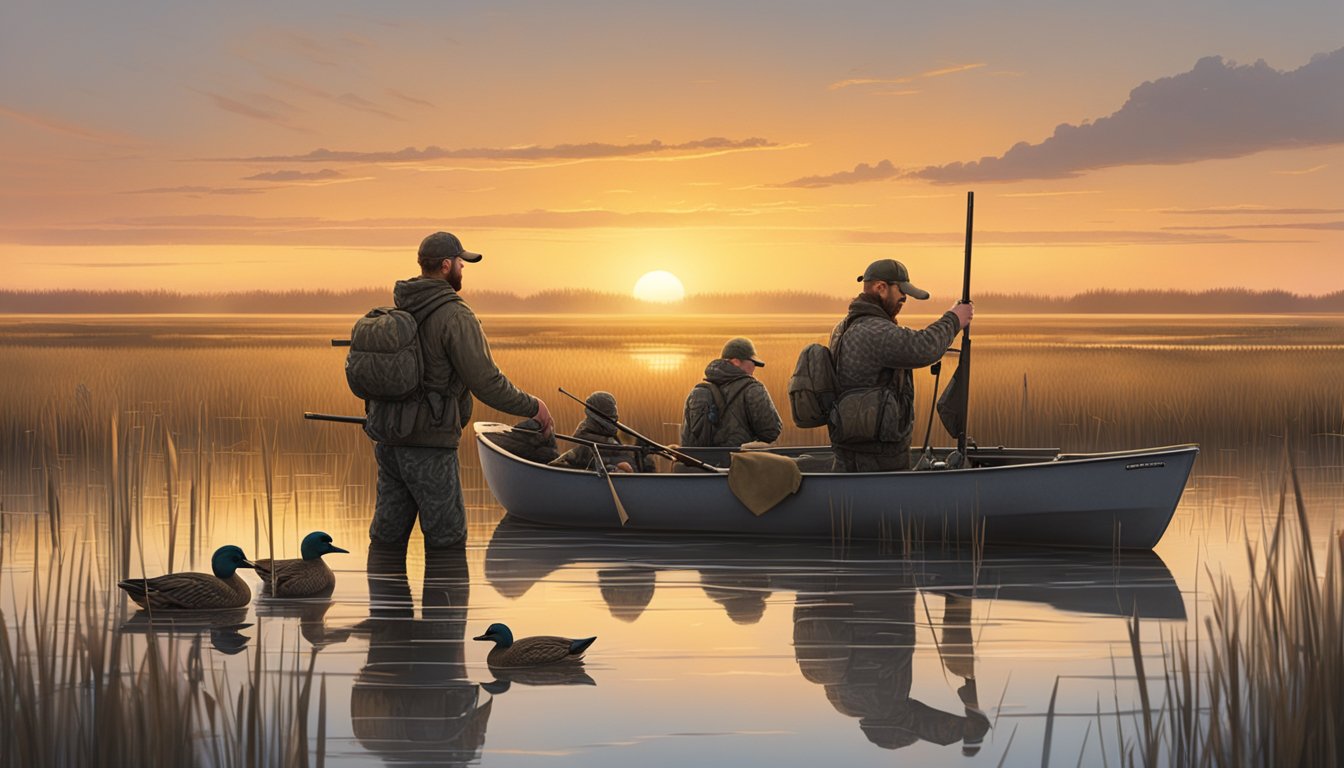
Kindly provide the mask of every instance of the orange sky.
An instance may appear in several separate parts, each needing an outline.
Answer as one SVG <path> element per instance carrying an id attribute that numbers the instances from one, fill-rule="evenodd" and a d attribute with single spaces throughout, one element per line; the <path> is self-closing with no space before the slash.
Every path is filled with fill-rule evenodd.
<path id="1" fill-rule="evenodd" d="M 1253 287 L 1319 293 L 1344 289 L 1344 99 L 1344 6 L 1337 2 L 1128 4 L 1082 10 L 1061 2 L 958 4 L 914 10 L 885 3 L 642 4 L 395 3 L 233 3 L 207 9 L 141 2 L 130 10 L 99 4 L 18 0 L 0 27 L 0 66 L 13 75 L 0 82 L 0 247 L 8 288 L 162 288 L 191 291 L 377 285 L 412 274 L 417 241 L 437 228 L 453 231 L 487 259 L 467 270 L 467 287 L 521 291 L 583 286 L 625 292 L 645 272 L 664 268 L 680 277 L 689 291 L 802 289 L 847 295 L 864 264 L 888 256 L 906 261 L 916 282 L 949 301 L 959 294 L 966 190 L 976 191 L 976 288 L 1065 294 L 1096 287 Z"/>

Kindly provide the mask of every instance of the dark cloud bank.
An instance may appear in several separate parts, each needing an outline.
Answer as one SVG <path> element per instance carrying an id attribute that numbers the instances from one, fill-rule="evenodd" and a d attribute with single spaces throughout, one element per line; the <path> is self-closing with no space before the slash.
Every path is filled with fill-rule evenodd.
<path id="1" fill-rule="evenodd" d="M 1200 58 L 1191 71 L 1139 85 L 1117 112 L 1092 122 L 1059 125 L 1051 136 L 1038 143 L 1020 142 L 999 156 L 923 168 L 898 175 L 886 159 L 872 167 L 862 163 L 851 172 L 797 179 L 780 186 L 817 187 L 860 182 L 898 176 L 943 183 L 1071 178 L 1092 170 L 1122 165 L 1173 164 L 1238 157 L 1268 150 L 1319 147 L 1344 143 L 1344 48 L 1316 56 L 1301 68 L 1286 72 L 1275 70 L 1262 61 L 1240 66 L 1217 57 Z M 873 173 L 878 168 L 891 169 L 892 174 Z"/>

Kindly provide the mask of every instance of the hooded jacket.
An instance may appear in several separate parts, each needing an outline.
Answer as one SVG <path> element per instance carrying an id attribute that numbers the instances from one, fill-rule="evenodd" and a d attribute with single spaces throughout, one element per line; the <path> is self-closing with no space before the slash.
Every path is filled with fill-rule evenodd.
<path id="1" fill-rule="evenodd" d="M 949 310 L 923 330 L 915 331 L 898 325 L 875 298 L 862 293 L 850 303 L 846 318 L 832 330 L 829 345 L 835 358 L 837 394 L 841 399 L 849 391 L 889 385 L 897 407 L 896 417 L 892 425 L 882 425 L 883 440 L 868 446 L 843 446 L 848 448 L 881 452 L 900 452 L 909 450 L 914 419 L 914 389 L 912 369 L 931 365 L 940 360 L 961 326 L 956 314 Z M 880 425 L 873 425 L 876 432 Z"/>
<path id="2" fill-rule="evenodd" d="M 520 417 L 534 417 L 538 410 L 537 399 L 514 386 L 500 371 L 492 359 L 487 341 L 479 322 L 471 309 L 445 280 L 426 277 L 416 277 L 395 283 L 393 294 L 395 307 L 415 314 L 436 302 L 447 301 L 424 317 L 417 316 L 423 368 L 423 395 L 419 400 L 408 402 L 367 401 L 365 431 L 375 441 L 386 444 L 455 449 L 459 445 L 462 430 L 471 420 L 473 396 L 494 409 Z M 385 426 L 396 422 L 400 418 L 414 424 L 404 437 L 395 435 Z"/>
<path id="3" fill-rule="evenodd" d="M 726 412 L 720 415 L 711 440 L 707 443 L 699 441 L 696 436 L 702 429 L 701 425 L 714 401 L 711 393 L 704 387 L 696 386 L 688 396 L 684 408 L 681 444 L 690 447 L 702 446 L 735 447 L 751 441 L 772 442 L 778 439 L 782 429 L 782 420 L 764 384 L 725 359 L 714 359 L 705 368 L 705 380 L 719 388 L 726 403 Z"/>

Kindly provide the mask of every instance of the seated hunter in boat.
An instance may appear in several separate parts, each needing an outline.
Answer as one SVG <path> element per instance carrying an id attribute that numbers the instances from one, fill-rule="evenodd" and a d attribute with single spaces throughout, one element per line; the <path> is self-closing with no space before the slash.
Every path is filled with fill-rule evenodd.
<path id="1" fill-rule="evenodd" d="M 226 545 L 216 550 L 211 559 L 212 574 L 189 572 L 167 574 L 159 577 L 123 580 L 117 584 L 132 600 L 143 608 L 154 610 L 208 610 L 243 607 L 251 601 L 250 587 L 236 574 L 238 568 L 254 568 L 255 564 L 247 559 L 242 549 L 233 545 Z"/>
<path id="2" fill-rule="evenodd" d="M 602 452 L 601 446 L 606 445 L 619 446 L 623 445 L 617 436 L 618 430 L 614 423 L 619 419 L 616 397 L 608 392 L 599 390 L 592 393 L 584 400 L 585 415 L 573 434 L 574 438 L 598 444 L 597 449 L 584 444 L 576 445 L 551 462 L 552 465 L 577 469 L 595 469 L 597 460 L 595 453 L 600 452 L 604 467 L 611 472 L 634 472 L 634 463 L 639 462 L 641 472 L 655 472 L 656 468 L 651 457 L 645 455 L 641 457 L 625 451 Z"/>
<path id="3" fill-rule="evenodd" d="M 781 433 L 782 421 L 765 385 L 754 377 L 756 369 L 765 367 L 749 338 L 737 337 L 726 342 L 719 357 L 709 362 L 704 370 L 704 379 L 693 387 L 684 404 L 681 444 L 688 447 L 736 447 L 749 442 L 773 443 Z"/>

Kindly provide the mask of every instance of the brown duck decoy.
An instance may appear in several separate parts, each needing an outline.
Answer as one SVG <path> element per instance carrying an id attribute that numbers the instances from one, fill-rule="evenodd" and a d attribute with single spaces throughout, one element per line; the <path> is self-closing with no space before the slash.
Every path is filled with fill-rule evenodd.
<path id="1" fill-rule="evenodd" d="M 289 598 L 323 597 L 328 596 L 334 591 L 335 575 L 322 559 L 323 554 L 334 553 L 347 553 L 348 551 L 333 545 L 331 536 L 321 531 L 315 531 L 305 536 L 301 544 L 301 558 L 280 560 L 258 559 L 255 564 L 256 571 L 262 577 L 264 594 L 274 597 Z"/>
<path id="2" fill-rule="evenodd" d="M 562 662 L 578 662 L 588 647 L 595 641 L 596 637 L 574 639 L 551 636 L 538 636 L 522 638 L 515 641 L 510 629 L 502 623 L 491 624 L 484 634 L 473 639 L 493 641 L 495 645 L 486 658 L 489 667 L 529 667 Z"/>
<path id="3" fill-rule="evenodd" d="M 251 601 L 250 587 L 235 573 L 241 567 L 253 568 L 254 564 L 247 559 L 242 549 L 233 545 L 226 545 L 216 550 L 211 561 L 213 575 L 193 572 L 175 573 L 152 578 L 123 580 L 117 584 L 132 600 L 143 608 L 155 610 L 213 610 L 244 607 Z"/>

